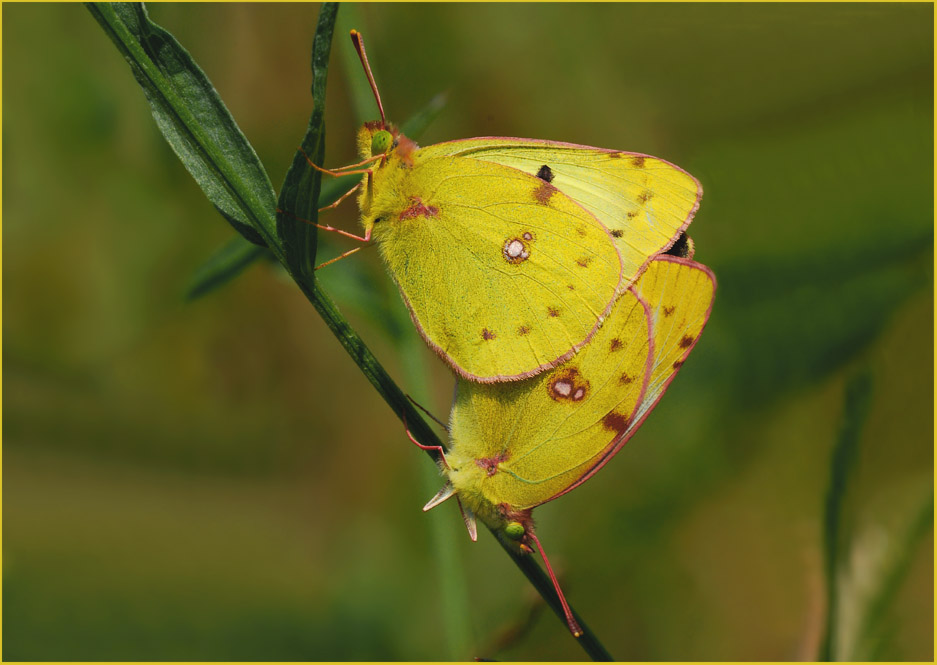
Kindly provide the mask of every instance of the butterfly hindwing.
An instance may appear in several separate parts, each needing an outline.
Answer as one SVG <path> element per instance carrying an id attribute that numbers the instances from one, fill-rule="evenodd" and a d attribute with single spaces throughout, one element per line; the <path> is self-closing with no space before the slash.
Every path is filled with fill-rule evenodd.
<path id="1" fill-rule="evenodd" d="M 607 321 L 584 349 L 564 365 L 522 382 L 490 386 L 460 381 L 450 423 L 452 447 L 448 458 L 466 466 L 489 464 L 489 473 L 482 480 L 485 499 L 495 505 L 505 503 L 517 508 L 528 508 L 542 503 L 559 494 L 586 474 L 603 456 L 611 443 L 625 431 L 642 396 L 650 369 L 650 332 L 648 312 L 643 302 L 629 290 L 617 301 Z"/>
<path id="2" fill-rule="evenodd" d="M 709 269 L 686 259 L 663 257 L 652 261 L 639 282 L 622 296 L 599 332 L 571 361 L 524 382 L 494 387 L 461 381 L 450 421 L 452 449 L 448 456 L 456 467 L 473 471 L 452 478 L 460 494 L 469 483 L 477 512 L 484 515 L 484 506 L 506 504 L 519 509 L 531 508 L 562 494 L 584 482 L 621 448 L 656 404 L 698 338 L 710 312 L 715 284 Z"/>
<path id="3" fill-rule="evenodd" d="M 713 303 L 716 284 L 715 277 L 708 267 L 690 260 L 671 256 L 662 256 L 651 263 L 649 269 L 633 288 L 649 304 L 654 336 L 654 358 L 646 394 L 636 414 L 636 427 L 654 407 L 695 345 L 709 317 Z"/>
<path id="4" fill-rule="evenodd" d="M 595 218 L 550 184 L 518 170 L 482 161 L 448 156 L 427 159 L 419 150 L 405 173 L 367 204 L 369 219 L 373 219 L 373 235 L 424 339 L 463 377 L 484 382 L 526 377 L 566 360 L 590 338 L 610 309 L 621 277 L 621 260 L 609 232 Z"/>
<path id="5" fill-rule="evenodd" d="M 559 142 L 515 138 L 485 137 L 436 144 L 422 149 L 433 155 L 450 154 L 509 166 L 543 178 L 591 213 L 611 231 L 622 258 L 623 278 L 620 289 L 625 290 L 642 272 L 650 258 L 671 246 L 687 228 L 697 209 L 702 195 L 702 187 L 697 180 L 675 165 L 652 156 Z"/>

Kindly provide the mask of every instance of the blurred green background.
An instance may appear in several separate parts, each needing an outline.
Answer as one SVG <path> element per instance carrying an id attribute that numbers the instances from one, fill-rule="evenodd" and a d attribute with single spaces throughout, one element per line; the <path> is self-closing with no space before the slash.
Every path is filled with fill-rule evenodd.
<path id="1" fill-rule="evenodd" d="M 816 658 L 824 621 L 824 508 L 848 385 L 867 385 L 853 464 L 847 467 L 837 576 L 837 656 L 850 659 L 933 660 L 933 6 L 929 4 L 600 4 L 342 5 L 333 53 L 327 109 L 328 165 L 353 162 L 353 91 L 363 77 L 346 44 L 348 27 L 363 30 L 388 115 L 402 121 L 443 91 L 449 102 L 421 143 L 484 135 L 528 136 L 645 152 L 676 162 L 702 180 L 706 194 L 691 229 L 699 260 L 713 267 L 720 283 L 712 319 L 691 359 L 647 423 L 609 467 L 575 492 L 537 510 L 539 532 L 572 602 L 616 658 L 636 660 L 783 660 Z M 452 505 L 420 513 L 441 480 L 294 285 L 269 263 L 258 263 L 227 286 L 191 302 L 184 296 L 200 264 L 234 236 L 163 141 L 125 61 L 81 5 L 4 4 L 3 81 L 3 556 L 4 660 L 62 660 L 581 659 L 586 657 L 487 533 L 471 544 Z M 316 5 L 158 4 L 150 15 L 178 38 L 209 75 L 278 187 L 311 112 L 308 63 Z M 445 418 L 453 384 L 447 372 L 399 323 L 401 306 L 373 250 L 324 270 L 322 279 L 366 341 L 401 385 Z M 352 203 L 330 214 L 329 223 L 356 229 Z M 351 246 L 323 238 L 322 257 Z"/>

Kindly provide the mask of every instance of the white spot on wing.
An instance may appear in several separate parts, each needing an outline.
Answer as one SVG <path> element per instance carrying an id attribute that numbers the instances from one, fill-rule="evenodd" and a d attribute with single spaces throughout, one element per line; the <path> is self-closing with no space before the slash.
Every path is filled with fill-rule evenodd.
<path id="1" fill-rule="evenodd" d="M 507 241 L 506 242 L 503 248 L 503 254 L 506 259 L 513 263 L 517 263 L 526 259 L 529 257 L 529 252 L 525 243 L 520 238 L 514 238 Z"/>
<path id="2" fill-rule="evenodd" d="M 564 397 L 569 396 L 572 390 L 572 384 L 566 381 L 557 381 L 553 387 L 555 392 L 559 395 Z"/>

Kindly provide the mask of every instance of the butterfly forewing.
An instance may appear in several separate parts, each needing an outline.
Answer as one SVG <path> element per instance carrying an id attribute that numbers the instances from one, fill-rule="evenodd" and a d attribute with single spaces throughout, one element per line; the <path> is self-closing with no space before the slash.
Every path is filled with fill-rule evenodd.
<path id="1" fill-rule="evenodd" d="M 680 168 L 668 162 L 646 155 L 557 142 L 513 138 L 488 137 L 453 141 L 423 148 L 431 154 L 451 154 L 505 165 L 545 179 L 591 213 L 611 231 L 622 258 L 623 279 L 619 289 L 624 290 L 641 274 L 650 258 L 672 245 L 689 224 L 699 205 L 702 189 L 698 181 Z"/>
<path id="2" fill-rule="evenodd" d="M 611 308 L 621 276 L 621 259 L 608 231 L 594 217 L 548 183 L 517 170 L 482 161 L 452 157 L 424 159 L 421 151 L 392 198 L 376 199 L 371 214 L 383 220 L 374 224 L 374 236 L 424 338 L 464 377 L 485 382 L 526 377 L 566 360 L 589 339 Z"/>

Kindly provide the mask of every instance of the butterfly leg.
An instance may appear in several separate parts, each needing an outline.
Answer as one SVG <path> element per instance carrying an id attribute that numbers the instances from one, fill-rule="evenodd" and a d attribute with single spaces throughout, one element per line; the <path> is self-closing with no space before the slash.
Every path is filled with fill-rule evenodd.
<path id="1" fill-rule="evenodd" d="M 580 637 L 583 632 L 575 618 L 574 618 L 546 555 L 539 540 L 531 528 L 526 534 L 535 544 L 543 560 L 549 575 L 552 581 L 563 609 L 568 626 L 574 637 Z"/>
<path id="2" fill-rule="evenodd" d="M 334 209 L 345 200 L 353 193 L 357 191 L 361 187 L 361 183 L 359 182 L 352 188 L 345 193 L 334 202 L 326 206 L 319 208 L 318 212 L 321 213 L 327 210 Z"/>
<path id="3" fill-rule="evenodd" d="M 321 225 L 299 217 L 289 212 L 276 208 L 277 214 L 286 214 L 298 221 L 312 225 L 322 230 L 333 232 L 364 243 L 370 242 L 370 231 L 364 236 L 359 236 L 349 232 L 326 225 Z M 336 257 L 320 264 L 315 269 L 316 271 L 361 250 L 364 247 L 357 247 L 343 253 Z"/>
<path id="4" fill-rule="evenodd" d="M 343 253 L 336 257 L 327 261 L 322 263 L 315 267 L 316 271 L 327 266 L 336 262 L 361 250 L 363 247 L 357 247 Z"/>
<path id="5" fill-rule="evenodd" d="M 364 242 L 370 242 L 371 238 L 370 229 L 365 236 L 359 236 L 349 232 L 345 231 L 326 225 L 315 223 L 314 225 L 319 229 L 336 233 L 357 241 Z"/>
<path id="6" fill-rule="evenodd" d="M 364 236 L 359 236 L 349 232 L 326 225 L 316 223 L 298 216 L 288 211 L 276 207 L 276 213 L 291 216 L 294 220 L 313 225 L 322 230 L 334 232 L 357 241 L 364 242 L 369 242 L 371 239 L 370 231 Z M 334 207 L 341 199 L 335 203 L 319 210 L 320 212 L 330 207 Z M 349 193 L 354 190 L 353 188 Z"/>
<path id="7" fill-rule="evenodd" d="M 418 408 L 435 422 L 448 432 L 450 431 L 449 426 L 431 413 L 411 396 L 408 394 L 406 395 L 410 402 Z"/>
<path id="8" fill-rule="evenodd" d="M 380 154 L 363 160 L 357 163 L 334 169 L 326 169 L 314 163 L 300 146 L 298 149 L 304 156 L 309 166 L 321 173 L 335 177 L 346 175 L 372 173 L 371 169 L 364 169 L 358 168 L 383 159 L 386 155 Z"/>
<path id="9" fill-rule="evenodd" d="M 445 455 L 445 452 L 442 446 L 429 446 L 419 443 L 408 428 L 404 430 L 409 440 L 421 449 L 425 451 L 434 451 L 438 452 L 439 456 L 446 468 L 449 468 Z M 404 423 L 406 428 L 406 419 L 404 415 Z"/>

